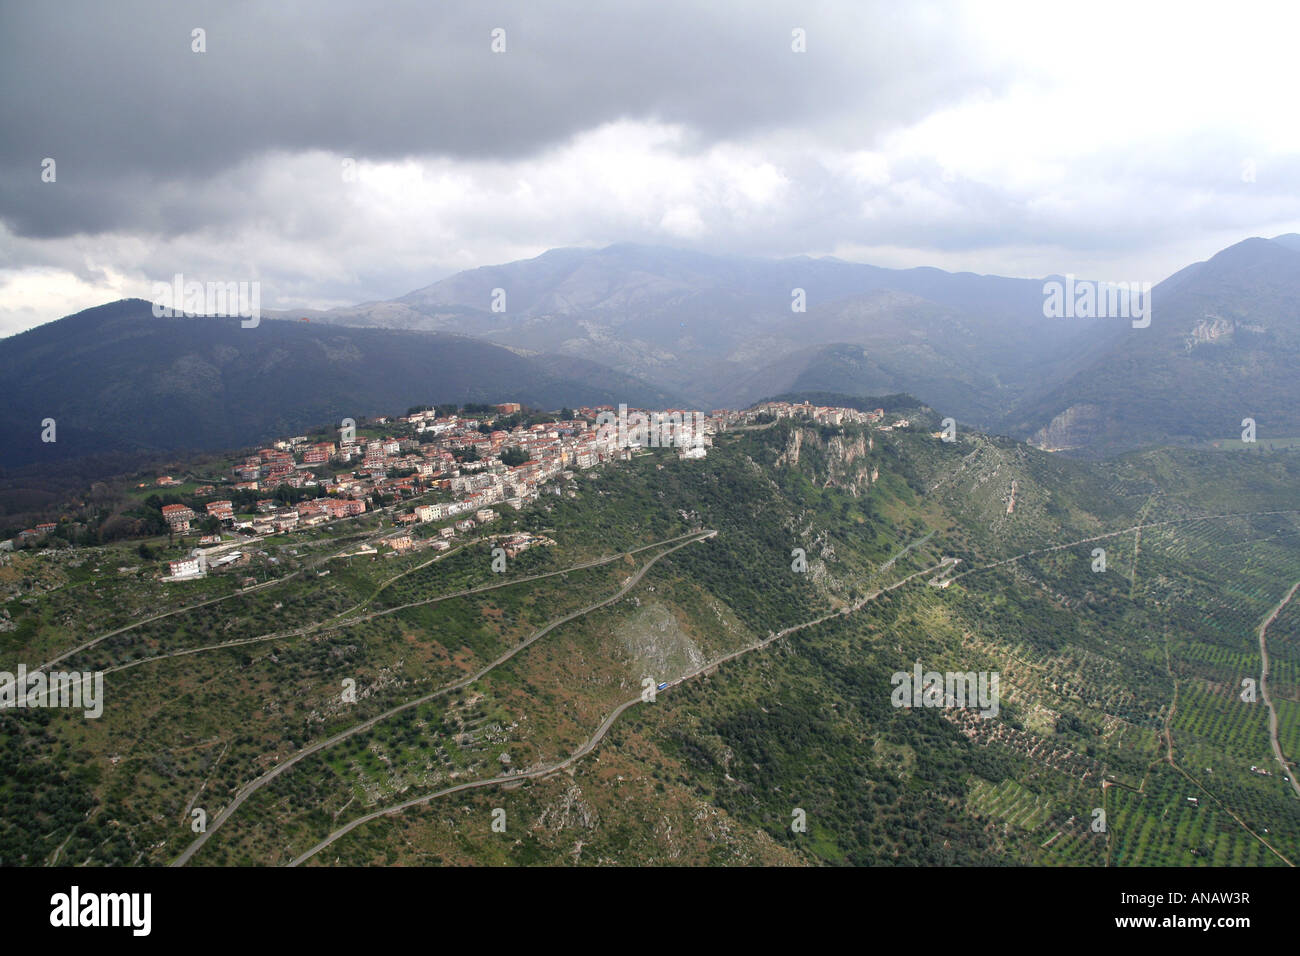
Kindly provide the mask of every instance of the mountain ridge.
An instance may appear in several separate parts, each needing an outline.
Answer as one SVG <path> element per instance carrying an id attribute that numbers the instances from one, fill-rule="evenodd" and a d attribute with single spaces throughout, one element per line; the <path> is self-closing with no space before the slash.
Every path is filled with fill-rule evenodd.
<path id="1" fill-rule="evenodd" d="M 128 299 L 96 307 L 0 341 L 0 374 L 12 389 L 2 415 L 10 436 L 2 463 L 8 467 L 120 451 L 150 452 L 221 449 L 257 443 L 267 437 L 323 421 L 405 411 L 413 395 L 429 402 L 518 401 L 545 407 L 625 401 L 656 406 L 677 405 L 671 393 L 572 356 L 522 356 L 492 344 L 448 333 L 338 327 L 273 321 L 242 329 L 237 318 L 154 318 L 150 302 Z M 54 442 L 41 441 L 42 421 L 55 419 Z"/>

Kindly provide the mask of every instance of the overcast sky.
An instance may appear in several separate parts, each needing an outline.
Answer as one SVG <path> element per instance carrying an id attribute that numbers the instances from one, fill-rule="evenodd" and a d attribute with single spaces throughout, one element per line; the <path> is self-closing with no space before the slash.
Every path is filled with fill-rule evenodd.
<path id="1" fill-rule="evenodd" d="M 1068 272 L 1101 279 L 1155 281 L 1242 238 L 1300 230 L 1300 134 L 1295 97 L 1300 4 L 1149 2 L 808 3 L 514 0 L 510 2 L 72 2 L 0 3 L 0 336 L 128 295 L 149 298 L 155 280 L 261 280 L 262 308 L 327 307 L 398 296 L 461 269 L 531 257 L 553 247 L 639 242 L 760 256 L 825 255 L 895 267 L 922 265 L 1026 277 Z M 195 28 L 205 31 L 206 52 L 193 52 Z M 41 179 L 45 159 L 54 159 L 55 181 Z M 504 53 L 492 50 L 495 29 L 504 31 Z"/>

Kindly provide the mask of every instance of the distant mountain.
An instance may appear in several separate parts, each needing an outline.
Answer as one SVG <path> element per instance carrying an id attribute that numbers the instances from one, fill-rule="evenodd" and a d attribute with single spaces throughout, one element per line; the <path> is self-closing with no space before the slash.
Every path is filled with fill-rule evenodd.
<path id="1" fill-rule="evenodd" d="M 1272 241 L 1295 251 L 1300 251 L 1300 234 L 1291 233 L 1273 237 Z"/>
<path id="2" fill-rule="evenodd" d="M 1031 435 L 1040 446 L 1099 454 L 1151 444 L 1240 438 L 1243 418 L 1255 419 L 1258 438 L 1300 436 L 1300 236 L 1290 235 L 1273 240 L 1248 239 L 1177 273 L 1153 289 L 1150 327 L 1133 328 L 1121 319 L 1118 337 L 1055 387 L 1023 404 L 1007 418 L 1012 434 Z"/>
<path id="3" fill-rule="evenodd" d="M 131 299 L 96 307 L 0 341 L 0 376 L 6 391 L 0 422 L 7 436 L 0 464 L 8 467 L 125 451 L 210 450 L 246 446 L 328 421 L 402 412 L 415 403 L 516 401 L 548 409 L 571 405 L 625 402 L 655 407 L 680 405 L 671 393 L 574 356 L 520 355 L 494 345 L 451 334 L 350 328 L 264 319 L 256 328 L 243 328 L 235 318 L 154 318 L 149 302 Z M 55 443 L 41 442 L 42 420 L 55 419 Z"/>
<path id="4" fill-rule="evenodd" d="M 80 313 L 0 342 L 0 373 L 9 387 L 0 421 L 10 431 L 0 463 L 10 466 L 108 452 L 224 448 L 249 444 L 321 421 L 399 411 L 419 402 L 516 400 L 543 407 L 624 402 L 646 406 L 743 407 L 774 393 L 831 392 L 858 397 L 903 392 L 967 425 L 1030 439 L 1042 447 L 1090 454 L 1240 435 L 1242 418 L 1255 418 L 1261 436 L 1297 437 L 1300 405 L 1300 235 L 1245 241 L 1171 276 L 1154 289 L 1151 326 L 1135 330 L 1127 319 L 1045 318 L 1043 281 L 948 273 L 933 269 L 889 270 L 827 258 L 749 259 L 634 245 L 554 250 L 534 259 L 461 273 L 393 301 L 319 313 L 294 311 L 243 330 L 235 319 L 154 319 L 148 303 L 132 299 Z M 57 419 L 57 444 L 40 442 L 40 421 Z M 492 312 L 494 295 L 506 311 Z M 791 310 L 801 296 L 807 311 Z"/>
<path id="5" fill-rule="evenodd" d="M 336 324 L 454 331 L 518 349 L 561 353 L 588 358 L 684 395 L 694 403 L 711 407 L 743 405 L 775 390 L 810 386 L 864 394 L 907 389 L 964 417 L 987 423 L 996 421 L 1015 400 L 1060 378 L 1096 336 L 1084 324 L 1043 321 L 1043 280 L 947 273 L 933 268 L 891 270 L 829 258 L 764 259 L 716 256 L 659 247 L 623 244 L 597 249 L 556 249 L 530 260 L 462 272 L 392 301 L 315 313 L 282 313 Z M 803 298 L 807 311 L 795 311 L 796 297 Z"/>
<path id="6" fill-rule="evenodd" d="M 1124 318 L 1049 318 L 1044 315 L 1045 280 L 949 273 L 934 269 L 890 270 L 828 258 L 752 259 L 625 244 L 599 249 L 555 249 L 534 259 L 463 272 L 392 301 L 318 314 L 327 323 L 452 330 L 509 347 L 587 357 L 709 407 L 742 406 L 776 392 L 825 391 L 861 396 L 903 391 L 969 425 L 1031 439 L 1042 446 L 1096 455 L 1155 444 L 1232 437 L 1251 416 L 1276 435 L 1300 433 L 1290 422 L 1300 403 L 1296 379 L 1300 235 L 1248 240 L 1173 275 L 1155 287 L 1151 327 L 1136 329 Z M 793 290 L 803 290 L 807 311 L 791 311 Z"/>
<path id="7" fill-rule="evenodd" d="M 893 393 L 912 388 L 918 389 L 935 407 L 977 410 L 986 418 L 996 414 L 999 389 L 994 377 L 965 366 L 949 356 L 923 343 L 911 344 L 906 354 L 845 343 L 837 343 L 793 351 L 734 384 L 739 405 L 749 405 L 775 392 L 796 393 L 820 392 L 859 397 Z"/>

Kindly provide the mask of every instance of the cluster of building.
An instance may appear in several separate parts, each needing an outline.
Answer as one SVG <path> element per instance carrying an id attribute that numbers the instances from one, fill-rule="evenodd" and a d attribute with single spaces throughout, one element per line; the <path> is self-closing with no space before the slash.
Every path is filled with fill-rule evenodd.
<path id="1" fill-rule="evenodd" d="M 213 501 L 205 504 L 206 517 L 215 517 L 224 527 L 259 535 L 293 531 L 299 527 L 308 527 L 345 517 L 361 514 L 366 511 L 366 501 L 362 499 L 321 497 L 289 506 L 272 499 L 259 500 L 256 506 L 257 514 L 250 519 L 239 519 L 230 500 Z M 191 532 L 191 523 L 200 518 L 192 509 L 182 503 L 162 506 L 162 514 L 174 534 L 185 534 Z M 221 540 L 218 536 L 206 536 L 201 543 L 207 543 L 210 539 Z"/>
<path id="2" fill-rule="evenodd" d="M 214 516 L 223 528 L 261 535 L 287 532 L 365 513 L 381 497 L 399 499 L 442 493 L 444 499 L 421 504 L 398 519 L 403 524 L 434 522 L 476 513 L 477 523 L 484 523 L 492 505 L 503 504 L 519 509 L 538 497 L 546 484 L 609 461 L 627 460 L 644 448 L 675 448 L 680 459 L 704 458 L 717 433 L 753 422 L 763 416 L 809 420 L 820 424 L 881 423 L 885 413 L 803 403 L 765 402 L 743 411 L 715 410 L 709 414 L 683 409 L 649 410 L 609 405 L 577 408 L 571 420 L 494 429 L 496 421 L 521 412 L 519 403 L 502 403 L 487 415 L 440 415 L 434 410 L 416 411 L 396 419 L 378 418 L 372 422 L 383 435 L 358 439 L 354 425 L 340 429 L 339 441 L 314 441 L 303 435 L 280 440 L 233 465 L 229 490 L 272 493 L 284 486 L 316 496 L 290 504 L 273 496 L 257 500 L 255 515 L 238 516 L 232 499 L 207 501 L 201 514 L 186 504 L 163 505 L 161 514 L 174 534 L 189 534 L 194 523 Z M 57 527 L 51 522 L 19 533 L 23 540 L 45 536 Z M 195 498 L 216 497 L 219 486 L 210 484 L 195 488 Z M 158 487 L 176 487 L 183 482 L 170 476 L 160 476 Z M 208 535 L 202 544 L 219 543 L 220 537 Z M 906 426 L 902 419 L 883 428 Z"/>
<path id="3" fill-rule="evenodd" d="M 500 516 L 490 508 L 477 509 L 473 517 L 467 517 L 439 529 L 438 536 L 428 539 L 418 539 L 408 531 L 401 531 L 383 540 L 395 551 L 401 553 L 417 547 L 427 546 L 437 550 L 447 550 L 456 534 L 468 532 L 496 520 Z M 398 525 L 412 525 L 417 523 L 438 520 L 436 506 L 428 505 L 420 505 L 411 512 L 397 516 Z"/>
<path id="4" fill-rule="evenodd" d="M 499 537 L 496 542 L 504 551 L 508 558 L 512 559 L 535 545 L 550 546 L 555 544 L 554 540 L 547 537 L 526 532 L 516 532 Z"/>
<path id="5" fill-rule="evenodd" d="M 162 579 L 166 581 L 188 580 L 206 577 L 208 570 L 230 565 L 249 563 L 249 556 L 239 551 L 229 551 L 216 557 L 210 550 L 196 549 L 187 557 L 169 561 L 169 576 Z"/>
<path id="6" fill-rule="evenodd" d="M 681 424 L 700 413 L 632 411 L 632 415 L 657 424 L 653 436 L 593 425 L 592 420 L 614 417 L 614 408 L 579 409 L 572 420 L 501 429 L 491 427 L 498 416 L 439 415 L 434 411 L 417 411 L 397 419 L 375 419 L 386 435 L 357 439 L 354 428 L 341 429 L 339 442 L 313 442 L 305 436 L 289 437 L 246 457 L 232 468 L 232 489 L 271 492 L 285 485 L 297 489 L 315 489 L 318 495 L 290 505 L 275 498 L 259 499 L 254 516 L 237 516 L 232 500 L 206 501 L 202 516 L 185 504 L 163 505 L 162 515 L 175 534 L 189 533 L 194 522 L 213 516 L 228 529 L 262 535 L 286 532 L 364 513 L 381 495 L 398 499 L 442 493 L 444 500 L 426 501 L 397 516 L 399 526 L 459 519 L 428 540 L 401 529 L 384 542 L 400 553 L 421 545 L 446 549 L 452 537 L 498 518 L 491 505 L 504 504 L 520 509 L 539 496 L 548 481 L 574 478 L 574 470 L 586 470 L 605 462 L 630 458 L 641 447 L 680 443 L 683 457 L 703 457 L 705 428 Z M 209 566 L 197 566 L 198 549 L 172 570 L 175 578 L 202 577 Z M 527 536 L 506 543 L 507 553 L 521 551 L 534 541 Z M 518 403 L 495 406 L 499 417 L 518 413 Z M 195 496 L 217 495 L 216 485 L 196 488 Z"/>
<path id="7" fill-rule="evenodd" d="M 876 424 L 884 420 L 884 410 L 879 408 L 871 411 L 864 411 L 846 407 L 820 406 L 805 401 L 801 403 L 777 402 L 764 402 L 744 411 L 716 411 L 712 414 L 731 424 L 745 424 L 761 416 L 770 416 L 778 419 L 789 418 L 810 420 L 816 423 L 828 425 L 857 424 Z"/>
<path id="8" fill-rule="evenodd" d="M 53 532 L 57 526 L 55 522 L 37 524 L 34 528 L 22 530 L 18 536 L 18 540 L 29 540 L 44 537 Z"/>
<path id="9" fill-rule="evenodd" d="M 519 509 L 538 496 L 546 483 L 607 462 L 629 459 L 639 448 L 673 444 L 684 452 L 710 445 L 712 430 L 706 427 L 692 432 L 691 448 L 684 440 L 681 422 L 688 416 L 705 416 L 680 410 L 650 411 L 634 410 L 628 418 L 641 414 L 647 422 L 662 418 L 662 433 L 673 441 L 647 441 L 640 435 L 629 436 L 613 424 L 617 411 L 611 406 L 576 409 L 574 419 L 528 426 L 518 425 L 509 430 L 491 428 L 493 418 L 440 416 L 434 411 L 418 411 L 392 422 L 409 435 L 365 443 L 363 474 L 380 483 L 395 471 L 408 473 L 421 489 L 440 488 L 450 493 L 451 500 L 423 505 L 414 511 L 419 521 L 438 521 L 502 502 Z M 519 411 L 518 403 L 507 403 L 495 407 L 503 416 Z M 523 462 L 507 465 L 504 459 L 511 453 Z M 347 452 L 347 442 L 340 444 L 340 454 Z"/>

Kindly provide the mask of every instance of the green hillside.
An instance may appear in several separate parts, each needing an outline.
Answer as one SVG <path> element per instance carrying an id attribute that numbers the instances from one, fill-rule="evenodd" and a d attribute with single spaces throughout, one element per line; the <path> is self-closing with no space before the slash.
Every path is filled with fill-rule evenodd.
<path id="1" fill-rule="evenodd" d="M 816 426 L 785 421 L 720 434 L 704 460 L 681 460 L 663 449 L 582 473 L 443 554 L 340 556 L 392 530 L 384 512 L 261 541 L 247 568 L 189 583 L 159 584 L 132 544 L 10 557 L 0 569 L 7 625 L 0 635 L 0 669 L 55 660 L 65 669 L 105 671 L 105 714 L 95 721 L 64 711 L 0 711 L 0 862 L 100 864 L 822 864 L 1279 865 L 1300 860 L 1300 802 L 1270 752 L 1265 704 L 1240 701 L 1241 679 L 1260 675 L 1257 629 L 1300 576 L 1300 455 L 1157 451 L 1093 465 L 962 429 L 952 443 L 938 439 L 938 415 L 915 406 L 908 427 Z M 961 708 L 894 706 L 892 674 L 924 670 L 998 673 L 1001 689 L 996 717 Z M 1300 606 L 1288 605 L 1268 629 L 1272 689 L 1289 758 L 1300 745 Z M 552 539 L 492 571 L 492 535 L 515 528 Z M 644 683 L 671 685 L 642 702 Z"/>

